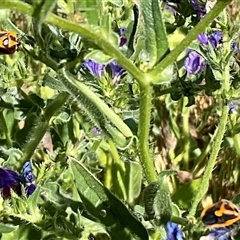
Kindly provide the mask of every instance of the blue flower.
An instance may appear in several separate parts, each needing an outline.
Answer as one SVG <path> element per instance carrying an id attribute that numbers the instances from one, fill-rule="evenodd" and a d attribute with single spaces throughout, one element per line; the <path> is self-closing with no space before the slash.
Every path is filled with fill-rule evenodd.
<path id="1" fill-rule="evenodd" d="M 32 172 L 32 169 L 30 161 L 27 161 L 23 166 L 23 172 L 24 184 L 26 187 L 26 195 L 28 196 L 32 194 L 36 188 L 35 183 L 35 177 Z"/>
<path id="2" fill-rule="evenodd" d="M 206 66 L 206 63 L 201 55 L 194 51 L 191 51 L 188 56 L 185 60 L 184 64 L 184 68 L 185 68 L 188 74 L 195 74 L 199 73 L 204 70 L 205 70 Z"/>
<path id="3" fill-rule="evenodd" d="M 102 74 L 106 72 L 106 67 L 108 67 L 104 64 L 99 63 L 94 61 L 95 60 L 87 59 L 83 64 L 84 68 L 90 71 L 92 75 L 94 75 L 101 79 L 102 75 Z M 114 83 L 118 81 L 124 73 L 126 71 L 114 60 L 107 65 L 110 67 L 112 74 L 112 83 Z M 127 40 L 123 35 L 125 32 L 126 28 L 124 27 L 123 27 L 119 29 L 120 43 L 119 47 L 121 47 L 125 44 Z"/>
<path id="4" fill-rule="evenodd" d="M 91 72 L 91 74 L 96 76 L 100 78 L 102 77 L 103 71 L 104 73 L 106 68 L 105 64 L 101 64 L 94 61 L 90 59 L 86 60 L 83 64 L 83 66 Z"/>
<path id="5" fill-rule="evenodd" d="M 212 230 L 211 230 L 208 235 L 200 238 L 200 240 L 208 239 L 209 240 L 225 240 L 227 239 L 235 233 L 233 232 L 228 228 L 217 228 Z"/>
<path id="6" fill-rule="evenodd" d="M 23 167 L 23 176 L 22 176 L 18 173 L 9 169 L 1 168 L 0 169 L 0 189 L 2 189 L 2 194 L 4 198 L 9 198 L 11 197 L 11 193 L 10 188 L 20 196 L 22 195 L 21 188 L 21 184 L 23 184 L 26 188 L 26 195 L 28 196 L 32 194 L 36 188 L 35 183 L 34 185 L 35 176 L 33 175 L 31 167 L 30 162 L 26 162 Z"/>
<path id="7" fill-rule="evenodd" d="M 92 130 L 92 134 L 95 135 L 101 135 L 102 134 L 102 130 L 96 127 L 95 126 Z"/>
<path id="8" fill-rule="evenodd" d="M 113 77 L 112 83 L 113 83 L 117 82 L 124 73 L 125 71 L 114 59 L 113 61 L 109 63 L 109 66 L 112 72 L 112 79 Z"/>
<path id="9" fill-rule="evenodd" d="M 210 42 L 213 48 L 217 48 L 219 44 L 221 44 L 223 39 L 223 35 L 221 31 L 214 31 L 213 33 L 208 36 L 207 34 L 203 33 L 199 34 L 197 38 L 200 43 L 206 46 L 208 46 L 208 45 Z"/>
<path id="10" fill-rule="evenodd" d="M 23 166 L 23 173 L 24 179 L 26 183 L 34 183 L 35 179 L 35 176 L 33 175 L 30 161 L 27 161 Z"/>
<path id="11" fill-rule="evenodd" d="M 26 195 L 29 196 L 35 191 L 36 187 L 36 185 L 32 184 L 28 185 L 30 186 L 26 186 Z"/>
<path id="12" fill-rule="evenodd" d="M 221 31 L 217 31 L 213 32 L 209 37 L 209 40 L 213 47 L 216 48 L 221 42 L 222 44 L 223 36 L 223 35 Z"/>
<path id="13" fill-rule="evenodd" d="M 19 195 L 21 195 L 21 184 L 20 186 L 21 180 L 21 176 L 17 173 L 13 171 L 8 169 L 0 168 L 0 187 L 2 190 L 2 194 L 4 198 L 8 198 L 11 196 L 10 189 L 11 189 L 17 193 Z"/>
<path id="14" fill-rule="evenodd" d="M 178 226 L 178 225 L 170 221 L 168 222 L 167 223 L 165 228 L 167 233 L 167 239 L 165 240 L 183 240 L 183 234 L 181 230 Z"/>

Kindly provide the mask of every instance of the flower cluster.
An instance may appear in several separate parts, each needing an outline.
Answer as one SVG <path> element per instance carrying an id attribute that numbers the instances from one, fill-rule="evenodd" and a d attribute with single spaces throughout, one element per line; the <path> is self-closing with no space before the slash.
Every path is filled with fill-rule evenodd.
<path id="1" fill-rule="evenodd" d="M 204 46 L 207 47 L 208 47 L 210 43 L 214 49 L 216 48 L 222 43 L 223 39 L 223 35 L 221 31 L 217 30 L 215 31 L 209 35 L 208 35 L 205 33 L 203 33 L 199 34 L 198 38 L 197 38 L 200 43 Z"/>
<path id="2" fill-rule="evenodd" d="M 26 194 L 27 196 L 31 195 L 34 191 L 36 189 L 36 185 L 34 184 L 35 178 L 35 177 L 32 172 L 31 163 L 28 161 L 24 164 L 23 169 L 23 174 L 21 175 L 18 173 L 9 169 L 4 168 L 0 168 L 0 189 L 2 189 L 2 197 L 7 198 L 11 197 L 11 193 L 10 189 L 11 189 L 20 196 L 22 195 L 21 189 L 21 185 L 25 186 Z"/>
<path id="3" fill-rule="evenodd" d="M 195 51 L 190 51 L 188 57 L 186 58 L 184 63 L 184 67 L 188 74 L 197 74 L 202 72 L 205 71 L 207 64 L 206 60 L 198 53 Z M 222 32 L 217 30 L 208 35 L 204 33 L 199 34 L 199 35 L 197 39 L 202 47 L 209 49 L 209 45 L 211 45 L 213 49 L 217 49 L 222 42 L 223 41 L 223 37 Z"/>
<path id="4" fill-rule="evenodd" d="M 120 80 L 121 76 L 125 73 L 125 70 L 114 60 L 112 61 L 107 65 L 99 63 L 91 59 L 87 59 L 83 64 L 83 67 L 88 70 L 91 74 L 96 76 L 99 78 L 101 78 L 104 73 L 106 72 L 106 68 L 107 66 L 109 67 L 111 71 L 112 81 L 113 84 Z M 127 28 L 122 28 L 119 30 L 120 42 L 120 47 L 121 47 L 126 43 L 127 39 L 123 36 L 126 29 Z"/>

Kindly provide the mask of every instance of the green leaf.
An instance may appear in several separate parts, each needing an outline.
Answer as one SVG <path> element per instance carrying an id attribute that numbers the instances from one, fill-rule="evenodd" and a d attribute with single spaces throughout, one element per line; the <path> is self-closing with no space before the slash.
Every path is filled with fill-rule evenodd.
<path id="1" fill-rule="evenodd" d="M 102 10 L 103 5 L 102 0 L 80 0 L 82 1 L 77 1 L 76 4 L 77 10 L 78 8 L 80 12 L 81 10 L 81 17 L 82 17 L 86 18 L 88 23 L 92 25 L 98 25 L 99 21 L 99 17 Z"/>
<path id="2" fill-rule="evenodd" d="M 174 68 L 172 63 L 171 65 L 170 65 L 164 69 L 161 73 L 159 73 L 157 78 L 153 78 L 152 81 L 153 84 L 155 85 L 164 84 L 172 82 L 174 75 Z"/>
<path id="3" fill-rule="evenodd" d="M 90 59 L 98 63 L 103 64 L 108 64 L 112 59 L 113 61 L 112 57 L 111 57 L 108 55 L 107 55 L 101 51 L 99 50 L 95 50 L 93 51 L 88 54 L 86 54 L 85 59 L 85 60 Z"/>
<path id="4" fill-rule="evenodd" d="M 8 156 L 7 161 L 4 162 L 3 166 L 12 169 L 10 168 L 14 169 L 14 168 L 17 164 L 18 161 L 22 155 L 22 153 L 19 149 L 15 148 L 5 148 L 2 146 L 1 148 L 0 146 L 0 151 L 1 149 L 2 153 L 7 155 Z"/>
<path id="5" fill-rule="evenodd" d="M 109 2 L 110 2 L 114 5 L 118 7 L 122 7 L 123 5 L 123 0 L 109 0 Z"/>
<path id="6" fill-rule="evenodd" d="M 33 16 L 41 22 L 42 22 L 47 18 L 48 14 L 52 11 L 55 6 L 57 2 L 57 0 L 54 0 L 48 1 L 43 0 L 37 4 L 39 5 L 35 7 L 35 12 L 34 10 Z"/>
<path id="7" fill-rule="evenodd" d="M 178 172 L 176 170 L 168 169 L 170 170 L 165 170 L 159 173 L 158 178 L 161 180 L 165 175 L 167 177 L 172 175 L 176 175 Z"/>
<path id="8" fill-rule="evenodd" d="M 199 188 L 199 184 L 201 183 L 201 179 L 197 179 L 191 182 L 180 186 L 174 194 L 173 197 L 172 196 L 174 202 L 180 207 L 185 209 L 189 209 L 189 208 L 192 204 L 192 200 L 196 194 Z"/>
<path id="9" fill-rule="evenodd" d="M 33 222 L 36 222 L 41 221 L 42 215 L 41 217 L 40 211 L 38 205 L 38 201 L 40 193 L 40 187 L 37 187 L 37 188 L 33 193 L 28 199 L 27 202 L 28 200 L 28 206 L 29 214 L 32 215 L 33 219 L 34 219 Z"/>
<path id="10" fill-rule="evenodd" d="M 126 173 L 127 173 L 124 180 L 126 186 L 127 192 L 127 201 L 130 203 L 134 203 L 134 201 L 140 194 L 142 185 L 142 181 L 143 177 L 142 174 L 142 170 L 140 164 L 135 162 L 129 161 L 125 161 Z"/>
<path id="11" fill-rule="evenodd" d="M 43 190 L 43 195 L 45 199 L 46 200 L 54 204 L 55 207 L 62 210 L 66 211 L 67 207 L 69 207 L 71 208 L 73 212 L 77 213 L 81 212 L 81 215 L 91 220 L 95 220 L 86 210 L 82 203 L 78 201 L 72 199 L 66 196 L 62 193 L 60 191 L 60 187 L 57 183 L 53 182 L 48 182 L 41 187 L 42 192 Z"/>
<path id="12" fill-rule="evenodd" d="M 22 240 L 33 239 L 40 240 L 41 238 L 42 232 L 38 230 L 31 224 L 29 224 L 22 222 L 21 224 L 16 231 L 12 232 L 12 235 L 10 235 L 10 238 L 7 237 L 9 236 L 8 234 L 4 235 L 3 239 L 14 239 Z M 34 238 L 33 236 L 34 234 Z"/>
<path id="13" fill-rule="evenodd" d="M 81 107 L 95 124 L 105 131 L 107 123 L 106 119 L 110 120 L 113 127 L 108 124 L 108 128 L 119 130 L 120 134 L 124 135 L 127 140 L 133 136 L 132 132 L 129 128 L 118 115 L 114 113 L 112 109 L 111 109 L 93 92 L 84 84 L 77 80 L 68 72 L 63 68 L 61 72 L 63 76 L 62 80 L 64 85 L 73 96 L 76 97 L 81 105 Z M 116 133 L 116 131 L 113 132 Z"/>
<path id="14" fill-rule="evenodd" d="M 163 56 L 167 53 L 168 47 L 168 43 L 166 31 L 162 16 L 162 14 L 160 6 L 160 2 L 157 0 L 150 0 L 146 1 L 139 1 L 138 5 L 140 12 L 140 20 L 142 16 L 142 22 L 140 23 L 138 35 L 141 35 L 141 31 L 143 30 L 143 34 L 145 38 L 145 50 L 144 48 L 146 59 L 149 58 L 150 63 L 149 64 L 149 68 L 151 68 L 159 62 Z"/>
<path id="15" fill-rule="evenodd" d="M 47 74 L 44 77 L 43 82 L 43 86 L 47 86 L 55 90 L 62 91 L 67 91 L 66 87 L 64 85 L 61 81 L 59 81 Z"/>
<path id="16" fill-rule="evenodd" d="M 171 219 L 172 211 L 172 206 L 169 188 L 168 189 L 167 177 L 171 175 L 176 174 L 176 171 L 172 170 L 165 170 L 167 171 L 163 171 L 159 174 L 158 181 L 152 183 L 148 186 L 146 188 L 144 192 L 144 200 L 145 204 L 146 218 L 150 220 L 155 218 L 157 226 L 158 225 L 162 225 L 160 224 L 165 223 Z"/>
<path id="17" fill-rule="evenodd" d="M 113 239 L 121 239 L 121 238 L 126 240 L 135 239 L 143 240 L 148 239 L 148 235 L 146 230 L 140 222 L 134 217 L 131 214 L 123 203 L 117 198 L 105 187 L 101 183 L 98 179 L 79 162 L 75 160 L 71 160 L 69 163 L 76 183 L 76 187 L 83 202 L 89 213 L 99 220 L 98 221 L 104 225 L 109 233 Z"/>
<path id="18" fill-rule="evenodd" d="M 9 233 L 16 230 L 17 228 L 18 230 L 18 226 L 13 226 L 15 225 L 4 223 L 6 224 L 0 223 L 0 233 Z"/>
<path id="19" fill-rule="evenodd" d="M 174 216 L 181 217 L 181 211 L 177 204 L 172 203 L 172 213 Z"/>
<path id="20" fill-rule="evenodd" d="M 119 156 L 116 147 L 112 145 L 114 144 L 109 143 L 111 153 L 112 157 L 112 160 L 108 160 L 108 169 L 110 169 L 109 174 L 109 178 L 112 178 L 107 181 L 112 183 L 112 188 L 115 194 L 120 198 L 132 205 L 134 204 L 134 200 L 139 196 L 142 188 L 142 170 L 140 164 L 136 162 L 130 161 L 123 161 Z"/>

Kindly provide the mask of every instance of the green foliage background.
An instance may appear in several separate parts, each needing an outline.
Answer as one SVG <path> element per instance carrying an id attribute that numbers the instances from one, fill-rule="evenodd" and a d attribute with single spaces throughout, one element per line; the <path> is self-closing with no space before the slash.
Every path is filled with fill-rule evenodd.
<path id="1" fill-rule="evenodd" d="M 230 61 L 227 57 L 219 61 L 223 71 L 216 71 L 220 80 L 220 89 L 209 86 L 210 95 L 206 95 L 206 88 L 196 92 L 193 83 L 188 93 L 177 85 L 173 85 L 175 73 L 175 61 L 183 62 L 184 51 L 209 24 L 221 13 L 221 20 L 228 14 L 223 10 L 231 1 L 219 0 L 211 12 L 193 28 L 170 29 L 169 23 L 172 17 L 168 12 L 162 11 L 162 2 L 157 0 L 142 1 L 124 0 L 56 0 L 48 1 L 34 0 L 30 1 L 0 0 L 0 9 L 1 27 L 18 33 L 22 43 L 19 50 L 11 56 L 5 55 L 0 58 L 1 93 L 0 104 L 0 134 L 1 166 L 20 172 L 24 162 L 31 159 L 38 188 L 29 198 L 18 196 L 12 191 L 12 198 L 6 200 L 0 199 L 0 231 L 3 240 L 12 239 L 162 239 L 166 237 L 164 226 L 169 220 L 182 224 L 186 239 L 198 239 L 205 230 L 199 220 L 199 204 L 206 195 L 214 201 L 223 198 L 231 199 L 239 193 L 239 166 L 240 147 L 239 135 L 240 127 L 238 113 L 229 115 L 229 102 L 239 98 L 238 90 L 230 80 Z M 113 83 L 110 72 L 106 72 L 100 80 L 82 68 L 83 61 L 90 58 L 102 63 L 108 63 L 114 59 L 128 72 L 120 81 Z M 118 29 L 126 26 L 127 47 L 119 48 Z M 224 34 L 230 36 L 227 19 L 222 29 Z M 92 133 L 95 126 L 101 130 L 100 135 Z M 134 16 L 134 7 L 138 10 L 138 22 Z M 229 55 L 229 46 L 224 56 Z M 223 44 L 227 49 L 228 42 Z"/>

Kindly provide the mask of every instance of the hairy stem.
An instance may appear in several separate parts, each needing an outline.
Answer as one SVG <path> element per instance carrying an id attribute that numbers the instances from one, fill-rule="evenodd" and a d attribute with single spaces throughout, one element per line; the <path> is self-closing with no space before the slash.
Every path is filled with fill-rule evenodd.
<path id="1" fill-rule="evenodd" d="M 188 34 L 185 39 L 182 40 L 175 49 L 162 60 L 149 74 L 153 75 L 156 78 L 157 75 L 161 73 L 164 69 L 174 62 L 181 53 L 190 45 L 192 41 L 196 40 L 197 36 L 206 29 L 206 26 L 208 26 L 223 10 L 231 1 L 231 0 L 223 0 L 221 1 L 217 1 L 215 5 L 211 11 L 200 21 L 199 22 Z"/>
<path id="2" fill-rule="evenodd" d="M 49 122 L 51 118 L 64 104 L 68 99 L 69 98 L 69 94 L 65 93 L 61 93 L 51 102 L 50 102 L 48 106 L 44 109 L 44 113 L 40 116 L 40 120 L 34 128 L 32 134 L 31 132 L 30 141 L 24 146 L 23 153 L 23 154 L 21 158 L 18 162 L 19 168 L 26 161 L 30 159 L 41 140 L 46 132 L 49 126 Z"/>

